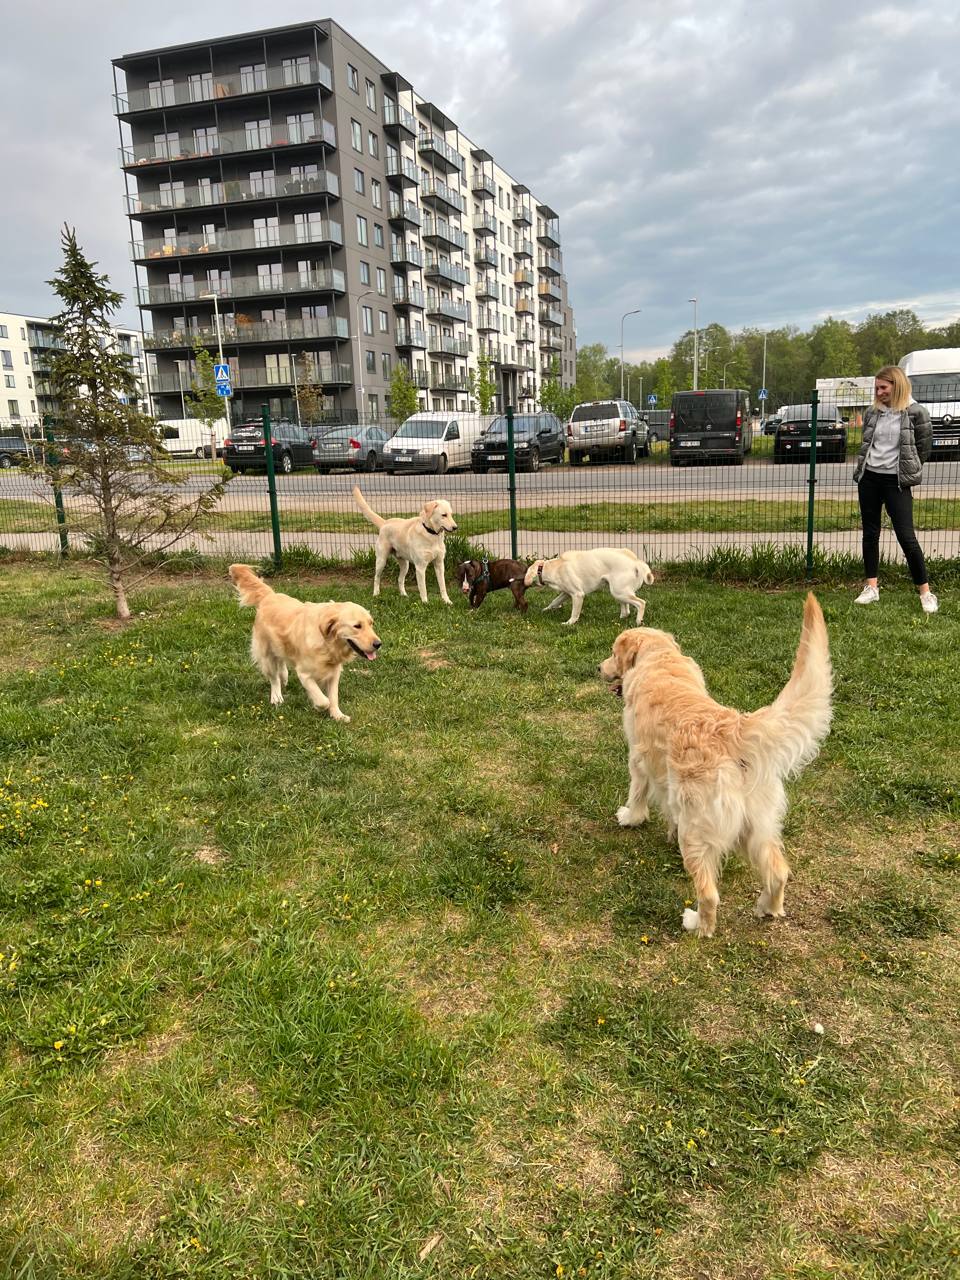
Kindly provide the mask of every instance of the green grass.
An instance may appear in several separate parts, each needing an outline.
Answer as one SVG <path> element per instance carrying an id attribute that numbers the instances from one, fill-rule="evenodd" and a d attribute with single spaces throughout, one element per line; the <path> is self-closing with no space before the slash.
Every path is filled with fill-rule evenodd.
<path id="1" fill-rule="evenodd" d="M 659 818 L 628 834 L 612 818 L 627 789 L 619 706 L 594 675 L 619 628 L 610 597 L 593 595 L 572 633 L 534 592 L 526 619 L 498 592 L 478 611 L 398 598 L 393 576 L 373 602 L 368 575 L 303 558 L 274 584 L 308 599 L 352 598 L 371 608 L 385 646 L 377 664 L 348 667 L 340 688 L 349 726 L 313 713 L 296 681 L 276 710 L 247 655 L 251 620 L 222 581 L 191 559 L 134 595 L 132 624 L 117 628 L 101 580 L 84 564 L 0 563 L 0 1150 L 0 1274 L 56 1278 L 499 1276 L 687 1277 L 954 1277 L 960 1264 L 960 1213 L 954 1164 L 960 1148 L 951 1072 L 960 1055 L 956 886 L 960 699 L 954 674 L 960 619 L 946 591 L 937 617 L 922 616 L 908 584 L 890 583 L 881 609 L 856 610 L 849 589 L 820 587 L 836 670 L 835 726 L 818 760 L 790 787 L 788 920 L 771 926 L 752 919 L 752 876 L 737 857 L 726 868 L 717 938 L 706 944 L 682 935 L 679 918 L 690 887 Z M 772 699 L 787 677 L 798 634 L 803 589 L 757 590 L 666 576 L 648 591 L 648 622 L 674 631 L 720 700 L 750 709 Z"/>

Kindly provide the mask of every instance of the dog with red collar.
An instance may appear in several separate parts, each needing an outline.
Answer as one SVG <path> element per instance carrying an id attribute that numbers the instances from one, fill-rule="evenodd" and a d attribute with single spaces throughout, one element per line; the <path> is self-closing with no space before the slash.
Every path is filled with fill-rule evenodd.
<path id="1" fill-rule="evenodd" d="M 490 560 L 485 558 L 468 560 L 459 564 L 456 571 L 462 594 L 468 596 L 471 610 L 478 608 L 488 592 L 508 588 L 513 593 L 515 608 L 525 614 L 528 606 L 525 596 L 526 587 L 524 581 L 527 566 L 525 562 L 503 558 Z"/>

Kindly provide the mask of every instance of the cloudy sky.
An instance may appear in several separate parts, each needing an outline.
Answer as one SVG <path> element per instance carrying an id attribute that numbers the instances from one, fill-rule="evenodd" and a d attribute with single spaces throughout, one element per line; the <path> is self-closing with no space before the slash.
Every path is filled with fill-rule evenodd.
<path id="1" fill-rule="evenodd" d="M 828 313 L 856 320 L 871 310 L 909 305 L 931 324 L 960 316 L 960 9 L 955 0 L 920 0 L 884 6 L 881 0 L 489 0 L 473 6 L 442 0 L 338 0 L 325 9 L 297 0 L 168 0 L 150 5 L 107 0 L 36 0 L 4 6 L 0 69 L 0 158 L 6 182 L 0 215 L 0 311 L 48 314 L 56 308 L 45 282 L 59 264 L 58 228 L 66 219 L 118 289 L 129 295 L 133 289 L 112 105 L 111 58 L 127 52 L 318 17 L 334 17 L 385 62 L 397 68 L 561 215 L 563 251 L 580 343 L 601 342 L 617 350 L 621 314 L 640 306 L 624 327 L 627 357 L 660 353 L 692 322 L 691 297 L 698 296 L 700 323 L 764 327 L 793 323 L 805 328 Z M 136 311 L 127 303 L 123 319 L 137 324 Z"/>

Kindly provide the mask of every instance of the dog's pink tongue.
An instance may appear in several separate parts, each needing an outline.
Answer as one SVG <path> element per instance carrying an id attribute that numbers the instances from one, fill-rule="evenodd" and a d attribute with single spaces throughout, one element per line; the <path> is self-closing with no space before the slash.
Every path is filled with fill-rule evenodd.
<path id="1" fill-rule="evenodd" d="M 373 651 L 364 655 L 368 661 L 374 661 L 378 655 L 378 651 Z"/>

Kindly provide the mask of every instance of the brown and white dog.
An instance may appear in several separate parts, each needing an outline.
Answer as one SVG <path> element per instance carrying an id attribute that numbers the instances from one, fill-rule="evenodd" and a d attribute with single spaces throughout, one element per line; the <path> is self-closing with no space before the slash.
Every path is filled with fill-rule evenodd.
<path id="1" fill-rule="evenodd" d="M 515 608 L 524 613 L 529 609 L 525 597 L 524 577 L 527 567 L 526 563 L 515 560 L 502 558 L 491 560 L 472 559 L 462 562 L 456 570 L 462 593 L 468 596 L 471 609 L 478 608 L 488 592 L 509 588 L 514 596 Z"/>
<path id="2" fill-rule="evenodd" d="M 312 704 L 319 710 L 327 709 L 336 721 L 349 722 L 350 718 L 340 710 L 338 699 L 339 681 L 343 665 L 360 655 L 370 662 L 376 658 L 382 642 L 374 631 L 373 619 L 366 609 L 352 602 L 310 603 L 276 592 L 246 564 L 232 564 L 228 571 L 242 606 L 255 606 L 257 611 L 251 641 L 251 657 L 270 684 L 272 705 L 283 704 L 289 666 L 293 667 Z"/>
<path id="3" fill-rule="evenodd" d="M 811 592 L 806 599 L 799 643 L 789 680 L 773 703 L 749 714 L 720 705 L 709 696 L 701 669 L 666 632 L 644 627 L 622 631 L 615 641 L 612 653 L 600 666 L 600 673 L 624 698 L 623 727 L 628 747 L 630 784 L 627 802 L 615 814 L 621 827 L 634 827 L 646 822 L 651 801 L 662 811 L 671 834 L 678 838 L 685 868 L 693 880 L 698 908 L 682 912 L 684 929 L 711 938 L 716 925 L 719 874 L 727 852 L 742 846 L 763 885 L 755 909 L 757 916 L 782 917 L 789 868 L 783 854 L 782 827 L 787 805 L 784 781 L 814 758 L 830 726 L 832 675 L 827 632 L 821 608 Z"/>
<path id="4" fill-rule="evenodd" d="M 357 485 L 353 487 L 353 496 L 362 513 L 378 529 L 373 596 L 379 596 L 381 575 L 391 554 L 395 555 L 399 563 L 398 590 L 405 597 L 405 578 L 411 562 L 414 567 L 421 602 L 427 603 L 426 568 L 433 563 L 441 598 L 448 605 L 452 603 L 447 593 L 444 574 L 445 534 L 458 530 L 450 503 L 445 500 L 435 500 L 426 503 L 416 517 L 384 519 L 368 505 Z"/>

